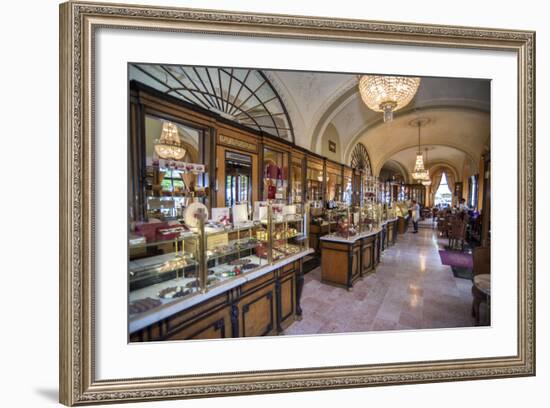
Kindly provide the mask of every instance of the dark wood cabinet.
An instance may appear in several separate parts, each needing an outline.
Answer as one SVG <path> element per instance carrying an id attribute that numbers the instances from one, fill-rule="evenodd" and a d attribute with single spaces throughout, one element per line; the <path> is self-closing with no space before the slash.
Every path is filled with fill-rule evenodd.
<path id="1" fill-rule="evenodd" d="M 375 237 L 368 237 L 363 239 L 361 243 L 361 275 L 365 276 L 375 271 L 375 267 L 374 261 L 375 255 Z"/>
<path id="2" fill-rule="evenodd" d="M 406 217 L 398 217 L 397 226 L 397 231 L 399 234 L 403 234 L 407 232 L 408 228 L 409 218 L 408 216 Z"/>
<path id="3" fill-rule="evenodd" d="M 182 311 L 131 334 L 130 341 L 134 342 L 172 340 L 190 340 L 273 335 L 281 332 L 289 326 L 297 319 L 300 301 L 301 291 L 298 287 L 298 282 L 303 282 L 301 259 L 287 264 L 214 297 Z"/>
<path id="4" fill-rule="evenodd" d="M 237 304 L 236 307 L 239 312 L 239 337 L 263 336 L 276 333 L 276 308 L 275 281 L 265 286 L 240 299 Z"/>
<path id="5" fill-rule="evenodd" d="M 387 237 L 386 242 L 386 246 L 390 246 L 394 245 L 396 241 L 397 229 L 397 221 L 391 221 L 387 223 L 387 228 L 386 235 Z"/>
<path id="6" fill-rule="evenodd" d="M 296 269 L 297 266 L 299 269 L 299 264 L 290 264 L 280 270 L 280 275 L 276 283 L 277 303 L 277 328 L 279 332 L 283 331 L 285 329 L 295 321 L 296 311 L 297 286 L 296 284 L 299 273 Z"/>
<path id="7" fill-rule="evenodd" d="M 179 329 L 174 330 L 164 338 L 166 340 L 190 340 L 224 338 L 231 337 L 231 308 L 226 306 L 219 310 L 207 315 L 188 325 Z"/>
<path id="8" fill-rule="evenodd" d="M 322 256 L 321 265 L 322 265 L 321 278 L 322 282 L 351 289 L 354 281 L 360 277 L 360 257 L 361 245 L 359 240 L 350 243 L 346 242 L 325 241 L 321 239 L 321 252 Z"/>

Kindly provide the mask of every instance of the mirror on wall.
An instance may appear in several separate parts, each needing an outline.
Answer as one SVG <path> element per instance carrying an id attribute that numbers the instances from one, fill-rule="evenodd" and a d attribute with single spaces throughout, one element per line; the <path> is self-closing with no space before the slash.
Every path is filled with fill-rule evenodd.
<path id="1" fill-rule="evenodd" d="M 327 182 L 326 186 L 327 192 L 327 201 L 341 201 L 342 197 L 342 175 L 338 173 L 331 172 L 327 172 Z"/>
<path id="2" fill-rule="evenodd" d="M 204 186 L 205 174 L 199 174 L 174 163 L 202 164 L 202 130 L 184 124 L 172 119 L 168 119 L 152 115 L 145 115 L 144 125 L 145 131 L 145 178 L 144 185 L 146 200 L 147 219 L 153 218 L 163 220 L 173 219 L 181 217 L 184 209 L 193 197 L 204 198 Z M 178 148 L 175 154 L 167 153 L 158 147 L 159 143 L 168 140 L 167 145 L 171 143 Z"/>
<path id="3" fill-rule="evenodd" d="M 307 194 L 308 198 L 313 204 L 322 203 L 323 197 L 323 171 L 319 169 L 308 167 L 306 176 L 307 182 Z"/>

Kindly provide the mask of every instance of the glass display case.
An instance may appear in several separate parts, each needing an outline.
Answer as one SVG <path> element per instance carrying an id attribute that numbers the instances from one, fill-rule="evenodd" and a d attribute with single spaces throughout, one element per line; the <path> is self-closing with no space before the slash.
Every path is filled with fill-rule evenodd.
<path id="1" fill-rule="evenodd" d="M 288 153 L 276 150 L 269 147 L 264 147 L 263 152 L 263 200 L 287 200 L 288 178 Z"/>
<path id="2" fill-rule="evenodd" d="M 130 234 L 128 271 L 129 287 L 129 318 L 133 319 L 149 312 L 157 310 L 170 303 L 209 291 L 214 287 L 288 257 L 300 253 L 308 248 L 307 229 L 309 207 L 307 203 L 301 206 L 264 202 L 262 211 L 254 212 L 257 217 L 236 223 L 224 223 L 207 219 L 207 209 L 196 201 L 197 211 L 189 217 L 187 213 L 183 220 L 196 219 L 195 225 L 181 223 L 176 221 L 141 223 L 134 226 Z"/>
<path id="3" fill-rule="evenodd" d="M 342 201 L 348 205 L 350 207 L 353 203 L 353 183 L 352 174 L 351 170 L 346 169 L 344 170 L 343 185 L 343 194 Z"/>
<path id="4" fill-rule="evenodd" d="M 265 221 L 267 237 L 267 258 L 269 262 L 278 261 L 290 256 L 300 253 L 308 248 L 308 233 L 307 228 L 308 219 L 307 214 L 309 210 L 307 202 L 304 206 L 273 204 L 269 204 L 267 221 Z"/>
<path id="5" fill-rule="evenodd" d="M 296 157 L 292 157 L 291 165 L 291 169 L 290 192 L 289 203 L 296 206 L 298 212 L 303 212 L 302 208 L 305 201 L 304 197 L 303 180 L 303 159 Z"/>
<path id="6" fill-rule="evenodd" d="M 334 234 L 343 237 L 347 239 L 356 235 L 360 232 L 359 223 L 360 220 L 359 213 L 349 206 L 344 203 L 338 203 L 338 207 L 327 211 L 329 227 L 329 234 Z"/>
<path id="7" fill-rule="evenodd" d="M 206 232 L 206 262 L 208 276 L 206 282 L 207 289 L 209 289 L 228 280 L 228 279 L 248 273 L 267 265 L 268 263 L 263 250 L 266 242 L 265 229 L 260 222 L 254 222 L 248 225 L 234 226 Z"/>
<path id="8" fill-rule="evenodd" d="M 197 251 L 198 234 L 192 232 L 181 225 L 164 225 L 164 223 L 151 223 L 137 226 L 135 231 L 129 237 L 129 262 L 128 266 L 129 286 L 129 314 L 130 318 L 160 307 L 181 298 L 198 292 L 199 284 L 199 255 Z"/>
<path id="9" fill-rule="evenodd" d="M 365 175 L 362 181 L 362 196 L 363 194 L 362 201 L 363 205 L 369 204 L 373 204 L 379 201 L 379 196 L 378 198 L 379 190 L 379 185 L 377 177 Z"/>
<path id="10" fill-rule="evenodd" d="M 404 218 L 409 215 L 408 214 L 409 209 L 407 203 L 403 201 L 399 201 L 395 203 L 395 216 Z"/>

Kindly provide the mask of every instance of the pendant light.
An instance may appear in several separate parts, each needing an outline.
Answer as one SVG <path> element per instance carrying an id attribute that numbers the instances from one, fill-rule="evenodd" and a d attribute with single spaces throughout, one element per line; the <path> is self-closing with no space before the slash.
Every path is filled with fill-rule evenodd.
<path id="1" fill-rule="evenodd" d="M 429 178 L 429 173 L 425 170 L 423 157 L 421 149 L 420 141 L 421 127 L 423 121 L 420 119 L 414 121 L 418 128 L 418 149 L 416 157 L 415 165 L 413 170 L 411 173 L 413 179 L 420 182 Z"/>
<path id="2" fill-rule="evenodd" d="M 393 120 L 393 112 L 398 110 L 408 105 L 416 94 L 420 83 L 420 77 L 383 76 L 375 75 L 364 75 L 359 78 L 359 91 L 363 101 L 371 110 L 378 112 L 383 112 L 384 123 Z"/>
<path id="3" fill-rule="evenodd" d="M 182 160 L 186 153 L 186 151 L 180 139 L 177 127 L 174 123 L 168 121 L 164 121 L 163 124 L 160 138 L 154 141 L 154 146 L 155 152 L 161 159 L 174 160 Z"/>

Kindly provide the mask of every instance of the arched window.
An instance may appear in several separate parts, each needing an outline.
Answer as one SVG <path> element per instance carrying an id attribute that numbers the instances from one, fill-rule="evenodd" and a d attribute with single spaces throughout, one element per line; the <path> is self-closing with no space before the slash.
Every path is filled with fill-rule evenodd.
<path id="1" fill-rule="evenodd" d="M 212 112 L 224 118 L 253 129 L 290 141 L 294 142 L 294 136 L 292 124 L 287 111 L 280 97 L 268 79 L 260 70 L 252 69 L 152 64 L 130 64 L 130 79 L 135 80 L 187 103 Z"/>
<path id="2" fill-rule="evenodd" d="M 370 160 L 367 149 L 363 144 L 359 142 L 354 148 L 352 152 L 351 159 L 351 167 L 357 170 L 364 172 L 365 175 L 370 176 L 372 175 L 372 169 Z"/>
<path id="3" fill-rule="evenodd" d="M 435 194 L 435 205 L 444 207 L 452 205 L 452 193 L 448 185 L 447 177 L 445 172 L 443 172 L 441 177 L 441 181 L 437 190 Z"/>

